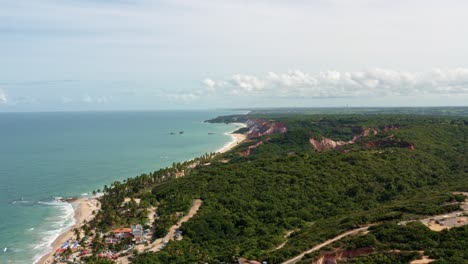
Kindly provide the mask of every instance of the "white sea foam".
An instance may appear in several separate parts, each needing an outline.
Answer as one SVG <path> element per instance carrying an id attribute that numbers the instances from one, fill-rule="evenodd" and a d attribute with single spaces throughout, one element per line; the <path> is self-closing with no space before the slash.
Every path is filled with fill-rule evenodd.
<path id="1" fill-rule="evenodd" d="M 39 243 L 33 245 L 33 249 L 40 252 L 33 257 L 34 263 L 37 263 L 41 257 L 49 253 L 52 249 L 51 245 L 54 240 L 61 234 L 66 231 L 75 224 L 74 213 L 74 208 L 70 203 L 61 201 L 62 197 L 55 197 L 55 201 L 45 202 L 37 202 L 40 204 L 47 206 L 51 206 L 56 207 L 60 214 L 53 217 L 47 218 L 49 225 L 50 229 L 40 232 L 41 238 Z"/>

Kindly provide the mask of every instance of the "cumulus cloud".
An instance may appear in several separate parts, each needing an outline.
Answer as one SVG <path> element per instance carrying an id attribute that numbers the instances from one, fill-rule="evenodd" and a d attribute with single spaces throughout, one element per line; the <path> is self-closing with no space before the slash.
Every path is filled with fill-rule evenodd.
<path id="1" fill-rule="evenodd" d="M 6 104 L 8 103 L 8 99 L 6 94 L 1 88 L 0 91 L 0 104 Z"/>
<path id="2" fill-rule="evenodd" d="M 240 74 L 236 74 L 232 76 L 232 77 L 229 81 L 229 83 L 233 85 L 235 87 L 237 87 L 237 92 L 257 92 L 265 88 L 266 82 L 266 81 L 261 79 L 254 76 L 244 75 Z"/>
<path id="3" fill-rule="evenodd" d="M 204 86 L 205 86 L 208 91 L 213 92 L 216 90 L 217 83 L 213 80 L 209 78 L 207 78 L 202 81 L 202 82 Z"/>
<path id="4" fill-rule="evenodd" d="M 204 83 L 206 87 L 216 87 L 228 94 L 247 95 L 263 95 L 283 97 L 298 97 L 296 96 L 319 98 L 373 96 L 410 96 L 428 94 L 450 95 L 457 94 L 468 94 L 468 68 L 451 69 L 447 70 L 437 69 L 426 72 L 412 72 L 378 68 L 364 71 L 352 72 L 329 71 L 314 73 L 307 73 L 300 70 L 294 70 L 284 73 L 269 72 L 265 76 L 259 77 L 250 75 L 236 74 L 226 80 L 219 80 L 205 79 Z"/>

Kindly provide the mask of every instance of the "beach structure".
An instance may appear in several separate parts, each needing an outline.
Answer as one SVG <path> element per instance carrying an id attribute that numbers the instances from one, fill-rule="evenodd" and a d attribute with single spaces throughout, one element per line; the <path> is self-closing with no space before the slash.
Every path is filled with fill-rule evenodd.
<path id="1" fill-rule="evenodd" d="M 174 235 L 174 239 L 178 240 L 182 239 L 182 235 L 183 233 L 180 229 L 176 229 L 176 231 Z"/>
<path id="2" fill-rule="evenodd" d="M 130 228 L 118 228 L 113 230 L 114 236 L 115 238 L 122 239 L 133 236 L 132 235 L 132 229 Z"/>
<path id="3" fill-rule="evenodd" d="M 106 243 L 109 244 L 116 244 L 121 240 L 115 237 L 106 237 L 105 240 Z"/>
<path id="4" fill-rule="evenodd" d="M 137 225 L 132 225 L 131 230 L 132 228 L 132 234 L 134 238 L 135 242 L 139 242 L 143 240 L 144 236 L 144 234 L 143 227 L 139 224 L 135 224 Z"/>

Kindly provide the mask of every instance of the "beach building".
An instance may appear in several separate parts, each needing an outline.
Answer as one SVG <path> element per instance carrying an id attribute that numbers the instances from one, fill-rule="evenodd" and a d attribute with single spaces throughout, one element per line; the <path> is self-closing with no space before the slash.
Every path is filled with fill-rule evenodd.
<path id="1" fill-rule="evenodd" d="M 137 225 L 132 225 L 131 230 L 132 230 L 132 234 L 136 242 L 140 242 L 144 237 L 144 232 L 143 227 L 139 224 L 135 224 Z"/>
<path id="2" fill-rule="evenodd" d="M 116 228 L 118 229 L 114 229 L 113 231 L 115 238 L 122 239 L 133 236 L 132 235 L 132 229 L 130 228 Z"/>
<path id="3" fill-rule="evenodd" d="M 174 239 L 177 240 L 178 240 L 182 239 L 182 235 L 183 233 L 180 229 L 176 229 L 176 231 L 174 235 Z"/>
<path id="4" fill-rule="evenodd" d="M 115 237 L 106 237 L 105 240 L 106 243 L 109 244 L 116 244 L 121 240 Z"/>

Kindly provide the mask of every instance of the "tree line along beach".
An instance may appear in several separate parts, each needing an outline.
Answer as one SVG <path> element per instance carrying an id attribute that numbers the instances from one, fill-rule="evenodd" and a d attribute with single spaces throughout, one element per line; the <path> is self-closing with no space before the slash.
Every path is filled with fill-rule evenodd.
<path id="1" fill-rule="evenodd" d="M 93 195 L 95 196 L 85 197 L 61 199 L 62 202 L 66 202 L 72 204 L 74 208 L 74 215 L 75 223 L 70 227 L 64 230 L 50 245 L 51 250 L 40 258 L 36 263 L 39 264 L 44 264 L 57 263 L 57 261 L 69 247 L 73 250 L 71 254 L 76 254 L 76 260 L 83 256 L 90 256 L 92 251 L 87 249 L 82 243 L 86 235 L 82 228 L 84 224 L 89 223 L 100 209 L 99 199 L 100 195 Z M 246 139 L 246 135 L 232 132 L 247 126 L 243 123 L 232 123 L 235 127 L 234 131 L 223 133 L 226 135 L 230 136 L 231 140 L 222 147 L 215 152 L 217 153 L 224 153 L 228 151 L 244 141 Z M 148 214 L 149 221 L 153 220 L 155 212 L 150 210 Z M 70 247 L 75 243 L 77 243 L 76 249 Z M 146 248 L 140 248 L 141 252 Z M 173 236 L 168 235 L 168 239 Z M 162 240 L 158 242 L 162 245 Z M 152 248 L 158 248 L 158 245 Z M 122 258 L 119 260 L 125 262 Z"/>

